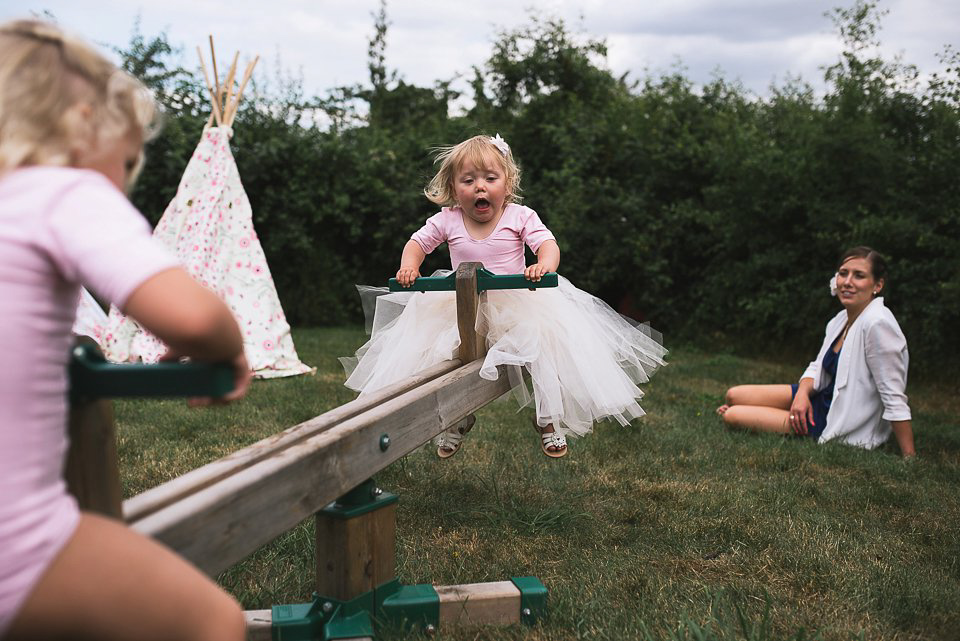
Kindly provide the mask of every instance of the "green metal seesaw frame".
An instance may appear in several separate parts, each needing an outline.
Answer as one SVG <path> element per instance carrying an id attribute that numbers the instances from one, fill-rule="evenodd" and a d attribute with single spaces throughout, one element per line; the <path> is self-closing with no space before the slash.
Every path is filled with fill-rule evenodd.
<path id="1" fill-rule="evenodd" d="M 135 397 L 152 397 L 223 396 L 232 391 L 234 385 L 232 368 L 225 364 L 176 363 L 140 364 L 128 364 L 120 365 L 108 363 L 97 346 L 91 343 L 79 343 L 72 349 L 69 374 L 71 396 L 75 399 L 89 399 Z"/>
<path id="2" fill-rule="evenodd" d="M 479 292 L 488 289 L 556 287 L 556 273 L 547 274 L 538 282 L 527 281 L 522 275 L 496 276 L 470 263 L 449 278 L 420 278 L 406 291 L 456 290 L 461 341 L 460 360 L 447 362 L 410 379 L 372 399 L 354 401 L 121 503 L 112 412 L 107 397 L 220 396 L 232 389 L 232 372 L 228 366 L 192 364 L 109 365 L 93 346 L 76 347 L 71 365 L 71 447 L 67 468 L 68 485 L 83 507 L 127 520 L 130 527 L 162 541 L 210 575 L 218 573 L 309 514 L 311 503 L 334 487 L 351 488 L 331 503 L 317 506 L 317 591 L 311 603 L 274 606 L 270 611 L 248 612 L 248 638 L 283 640 L 373 639 L 376 622 L 398 623 L 432 633 L 444 625 L 465 621 L 473 623 L 534 623 L 545 614 L 547 590 L 536 577 L 517 577 L 507 581 L 457 586 L 403 585 L 394 577 L 396 495 L 381 491 L 369 475 L 422 444 L 419 434 L 435 433 L 466 418 L 464 414 L 505 392 L 509 385 L 476 378 L 485 345 L 474 329 Z M 314 500 L 297 493 L 299 485 L 319 489 Z M 326 469 L 327 461 L 348 465 L 339 471 Z M 345 451 L 356 452 L 354 461 L 337 459 Z M 270 504 L 293 500 L 280 513 Z M 274 456 L 285 451 L 282 463 Z"/>
<path id="3" fill-rule="evenodd" d="M 527 289 L 532 290 L 543 288 L 558 287 L 558 277 L 556 272 L 549 272 L 544 274 L 539 281 L 527 280 L 523 274 L 497 275 L 481 267 L 476 269 L 477 279 L 477 291 L 513 289 Z M 422 292 L 435 291 L 456 291 L 456 281 L 457 271 L 446 276 L 438 277 L 419 277 L 410 287 L 401 286 L 395 277 L 388 280 L 390 291 L 418 291 Z"/>

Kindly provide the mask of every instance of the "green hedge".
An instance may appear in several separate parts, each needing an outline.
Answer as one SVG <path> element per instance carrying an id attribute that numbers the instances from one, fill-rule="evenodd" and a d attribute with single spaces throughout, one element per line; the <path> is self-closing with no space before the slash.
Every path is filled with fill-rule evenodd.
<path id="1" fill-rule="evenodd" d="M 339 88 L 324 98 L 303 99 L 297 81 L 254 86 L 235 123 L 234 149 L 268 261 L 289 319 L 296 325 L 326 325 L 357 321 L 361 314 L 353 283 L 383 284 L 395 272 L 404 241 L 436 208 L 420 194 L 433 169 L 429 149 L 481 132 L 499 132 L 510 142 L 523 169 L 523 196 L 557 235 L 562 251 L 561 272 L 583 288 L 664 331 L 668 342 L 682 338 L 769 351 L 814 351 L 826 320 L 840 307 L 826 293 L 837 255 L 850 245 L 871 244 L 891 259 L 887 301 L 904 328 L 919 369 L 957 365 L 960 318 L 960 185 L 960 110 L 957 53 L 945 49 L 945 72 L 922 85 L 913 67 L 872 54 L 881 14 L 872 3 L 860 2 L 833 15 L 846 52 L 826 71 L 827 91 L 823 96 L 796 79 L 761 98 L 722 78 L 697 88 L 679 71 L 635 82 L 614 76 L 605 66 L 605 44 L 571 33 L 561 21 L 532 19 L 524 29 L 501 33 L 485 66 L 471 70 L 472 109 L 464 115 L 448 117 L 448 107 L 457 96 L 444 81 L 431 88 L 414 87 L 388 73 L 384 65 L 386 15 L 378 15 L 371 44 L 371 86 Z M 155 220 L 170 199 L 206 119 L 195 78 L 181 69 L 165 76 L 165 36 L 147 43 L 137 34 L 124 60 L 165 94 L 169 118 L 162 135 L 148 148 L 149 164 L 133 200 Z M 426 269 L 444 266 L 447 257 L 429 256 Z"/>

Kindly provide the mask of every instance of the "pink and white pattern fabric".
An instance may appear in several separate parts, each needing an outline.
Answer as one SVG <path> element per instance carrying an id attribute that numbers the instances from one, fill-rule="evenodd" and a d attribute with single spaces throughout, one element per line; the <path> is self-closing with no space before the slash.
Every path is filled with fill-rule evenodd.
<path id="1" fill-rule="evenodd" d="M 85 288 L 81 287 L 76 319 L 72 329 L 73 334 L 80 336 L 87 336 L 95 340 L 97 344 L 101 343 L 103 334 L 109 321 L 108 317 L 94 297 Z"/>
<path id="2" fill-rule="evenodd" d="M 184 268 L 199 282 L 219 295 L 231 309 L 244 335 L 246 355 L 254 375 L 260 378 L 273 378 L 310 373 L 315 370 L 299 360 L 263 251 L 252 222 L 252 210 L 229 145 L 232 130 L 228 127 L 212 127 L 206 129 L 183 175 L 177 193 L 154 230 L 154 236 L 177 255 Z M 106 325 L 97 337 L 98 320 L 88 301 L 80 307 L 75 332 L 90 335 L 100 343 L 106 357 L 113 362 L 155 362 L 167 351 L 164 344 L 114 307 Z"/>

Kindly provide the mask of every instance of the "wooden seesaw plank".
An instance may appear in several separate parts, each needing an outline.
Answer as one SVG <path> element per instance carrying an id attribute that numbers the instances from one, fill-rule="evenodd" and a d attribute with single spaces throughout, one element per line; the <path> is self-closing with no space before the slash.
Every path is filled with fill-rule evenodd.
<path id="1" fill-rule="evenodd" d="M 483 362 L 478 360 L 401 394 L 331 428 L 273 454 L 131 524 L 134 529 L 164 543 L 209 574 L 216 575 L 336 499 L 394 461 L 411 452 L 448 427 L 507 392 L 511 386 L 503 371 L 496 381 L 484 380 L 477 375 Z M 391 443 L 385 451 L 380 447 L 382 435 L 388 435 Z"/>
<path id="2" fill-rule="evenodd" d="M 367 396 L 354 400 L 309 420 L 294 426 L 160 485 L 145 491 L 123 502 L 123 514 L 126 521 L 131 522 L 140 520 L 165 507 L 275 454 L 280 451 L 356 416 L 378 405 L 455 369 L 462 364 L 458 359 L 443 362 Z"/>

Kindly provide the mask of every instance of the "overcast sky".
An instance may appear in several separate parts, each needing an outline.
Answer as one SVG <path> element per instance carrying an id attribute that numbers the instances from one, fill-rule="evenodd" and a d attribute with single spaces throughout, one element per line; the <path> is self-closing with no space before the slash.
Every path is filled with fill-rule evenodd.
<path id="1" fill-rule="evenodd" d="M 448 0 L 390 0 L 388 6 L 387 65 L 409 83 L 425 86 L 469 72 L 488 58 L 498 31 L 528 25 L 531 9 L 538 15 L 563 18 L 569 27 L 606 41 L 610 50 L 607 63 L 613 72 L 640 78 L 647 72 L 657 74 L 682 64 L 687 77 L 698 84 L 708 81 L 718 68 L 727 79 L 738 79 L 750 90 L 764 96 L 771 83 L 781 84 L 789 73 L 820 87 L 823 66 L 835 62 L 841 46 L 825 11 L 852 3 L 839 0 L 533 0 L 488 0 L 465 3 Z M 182 48 L 182 65 L 197 68 L 195 47 L 202 44 L 207 55 L 207 34 L 214 34 L 220 70 L 238 49 L 242 60 L 260 54 L 259 74 L 273 75 L 278 63 L 295 77 L 302 74 L 306 95 L 322 95 L 335 86 L 367 82 L 367 43 L 373 31 L 373 15 L 380 7 L 376 0 L 0 0 L 0 20 L 49 10 L 63 26 L 101 44 L 126 46 L 138 15 L 144 36 L 151 37 L 165 30 L 172 45 Z M 900 54 L 927 75 L 940 67 L 935 56 L 948 43 L 960 49 L 960 0 L 885 0 L 879 6 L 888 10 L 880 36 L 886 55 Z"/>

